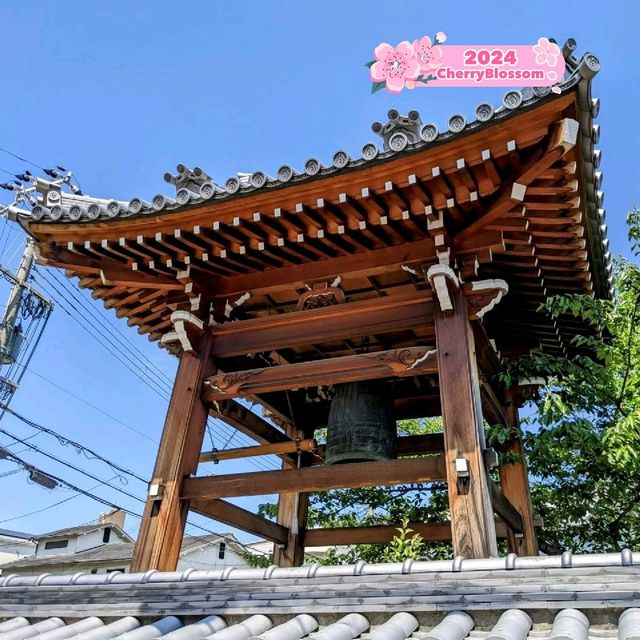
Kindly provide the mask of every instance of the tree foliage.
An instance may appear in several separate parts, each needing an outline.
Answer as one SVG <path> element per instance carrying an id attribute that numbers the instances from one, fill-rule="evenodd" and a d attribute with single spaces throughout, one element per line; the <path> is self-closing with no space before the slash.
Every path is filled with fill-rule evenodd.
<path id="1" fill-rule="evenodd" d="M 586 330 L 574 338 L 573 345 L 579 352 L 569 359 L 538 353 L 524 358 L 510 370 L 509 377 L 545 376 L 546 383 L 533 400 L 533 411 L 525 421 L 526 436 L 525 443 L 531 478 L 534 507 L 544 519 L 544 530 L 540 532 L 541 547 L 548 551 L 613 551 L 625 546 L 637 547 L 640 542 L 640 385 L 640 269 L 636 262 L 618 258 L 614 262 L 612 300 L 599 300 L 585 295 L 570 295 L 551 298 L 543 307 L 553 318 L 571 317 L 582 322 Z M 636 208 L 628 215 L 629 233 L 633 255 L 637 259 L 640 252 L 640 212 Z"/>

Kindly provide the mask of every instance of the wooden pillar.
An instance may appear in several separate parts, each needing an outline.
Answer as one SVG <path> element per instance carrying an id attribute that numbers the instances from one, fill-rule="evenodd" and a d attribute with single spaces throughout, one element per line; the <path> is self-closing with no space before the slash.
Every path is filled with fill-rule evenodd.
<path id="1" fill-rule="evenodd" d="M 523 534 L 516 534 L 507 526 L 507 540 L 509 551 L 522 556 L 533 556 L 538 555 L 537 539 L 533 523 L 533 516 L 527 467 L 522 441 L 520 435 L 518 411 L 515 404 L 512 400 L 505 408 L 505 412 L 510 423 L 517 431 L 518 435 L 504 447 L 501 453 L 512 454 L 517 460 L 500 466 L 499 470 L 502 493 L 521 514 L 523 525 Z"/>
<path id="2" fill-rule="evenodd" d="M 437 264 L 439 271 L 430 280 L 437 294 L 434 307 L 439 382 L 443 418 L 448 490 L 454 554 L 470 558 L 483 558 L 497 555 L 496 532 L 483 453 L 485 447 L 482 420 L 479 380 L 473 333 L 468 317 L 466 298 L 452 270 Z"/>
<path id="3" fill-rule="evenodd" d="M 282 545 L 275 545 L 273 561 L 277 566 L 284 567 L 301 566 L 304 561 L 304 536 L 307 523 L 308 501 L 308 493 L 284 493 L 279 495 L 277 523 L 289 529 L 286 543 Z M 286 432 L 291 439 L 304 438 L 304 432 L 291 426 Z M 283 469 L 290 468 L 290 464 L 283 462 Z"/>
<path id="4" fill-rule="evenodd" d="M 166 417 L 163 432 L 139 534 L 137 539 L 131 568 L 131 572 L 141 572 L 151 569 L 171 571 L 176 569 L 189 508 L 188 501 L 180 498 L 184 478 L 196 473 L 209 409 L 201 400 L 202 379 L 216 372 L 211 356 L 213 338 L 207 331 L 198 338 L 195 351 L 184 351 L 181 356 Z"/>

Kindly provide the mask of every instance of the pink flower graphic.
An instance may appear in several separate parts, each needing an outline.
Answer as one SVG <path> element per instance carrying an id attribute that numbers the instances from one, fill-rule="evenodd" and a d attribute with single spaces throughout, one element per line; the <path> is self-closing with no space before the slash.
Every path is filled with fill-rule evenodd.
<path id="1" fill-rule="evenodd" d="M 546 38 L 540 38 L 537 45 L 532 46 L 533 51 L 536 55 L 536 64 L 541 65 L 546 64 L 550 66 L 555 66 L 557 62 L 557 59 L 560 54 L 560 50 L 557 44 L 551 42 Z"/>
<path id="2" fill-rule="evenodd" d="M 403 41 L 395 48 L 385 43 L 380 44 L 375 50 L 375 61 L 370 68 L 370 76 L 373 82 L 386 82 L 386 89 L 392 93 L 399 93 L 404 88 L 406 81 L 416 80 L 420 76 L 421 68 L 419 63 L 414 57 L 414 47 L 407 41 Z"/>
<path id="3" fill-rule="evenodd" d="M 425 36 L 419 40 L 415 40 L 413 44 L 416 59 L 419 63 L 423 72 L 428 72 L 442 66 L 443 50 L 436 44 L 432 44 L 430 37 Z M 446 40 L 446 35 L 440 31 L 436 36 L 436 43 L 442 43 L 441 35 Z"/>
<path id="4" fill-rule="evenodd" d="M 442 44 L 446 41 L 447 37 L 445 33 L 441 31 L 436 33 L 436 37 L 435 35 L 436 40 L 435 44 Z"/>

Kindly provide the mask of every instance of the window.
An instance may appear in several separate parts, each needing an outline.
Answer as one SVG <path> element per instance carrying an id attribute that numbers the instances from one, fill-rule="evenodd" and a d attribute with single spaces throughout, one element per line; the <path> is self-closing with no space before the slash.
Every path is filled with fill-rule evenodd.
<path id="1" fill-rule="evenodd" d="M 68 544 L 68 540 L 57 540 L 45 542 L 44 546 L 45 550 L 56 549 L 62 549 L 67 548 Z"/>
<path id="2" fill-rule="evenodd" d="M 220 542 L 219 545 L 219 549 L 218 558 L 220 559 L 224 559 L 225 557 L 226 545 L 224 542 Z"/>
<path id="3" fill-rule="evenodd" d="M 111 529 L 110 527 L 106 527 L 103 532 L 103 543 L 108 543 L 110 539 L 111 533 Z"/>

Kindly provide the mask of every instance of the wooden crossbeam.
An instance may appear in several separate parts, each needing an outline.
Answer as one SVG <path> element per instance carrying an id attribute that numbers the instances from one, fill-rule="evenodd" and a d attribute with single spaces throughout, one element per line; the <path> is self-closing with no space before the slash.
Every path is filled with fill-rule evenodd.
<path id="1" fill-rule="evenodd" d="M 215 299 L 237 297 L 248 291 L 256 295 L 303 287 L 310 280 L 328 279 L 340 275 L 344 277 L 355 277 L 359 275 L 375 275 L 399 269 L 401 265 L 425 261 L 435 256 L 434 244 L 432 238 L 396 246 L 388 247 L 336 258 L 318 260 L 306 264 L 292 265 L 285 269 L 270 269 L 256 273 L 213 279 L 209 278 L 203 285 Z"/>
<path id="2" fill-rule="evenodd" d="M 308 492 L 316 492 L 339 488 L 356 488 L 422 482 L 442 481 L 445 477 L 444 456 L 441 454 L 427 457 L 334 465 L 324 465 L 316 467 L 201 477 L 186 478 L 183 483 L 182 498 L 194 500 L 212 500 L 224 497 L 234 497 L 298 492 L 302 488 Z"/>
<path id="3" fill-rule="evenodd" d="M 366 335 L 373 335 L 416 328 L 427 324 L 433 316 L 431 291 L 347 303 L 325 308 L 276 315 L 213 326 L 211 330 L 215 338 L 214 352 L 216 357 L 228 357 L 259 352 L 266 352 L 296 345 L 342 339 Z"/>
<path id="4" fill-rule="evenodd" d="M 427 454 L 428 453 L 438 453 L 444 451 L 444 436 L 442 432 L 429 434 L 397 437 L 396 444 L 397 457 L 404 457 Z M 318 445 L 317 452 L 318 457 L 324 458 L 326 450 L 326 445 Z"/>
<path id="5" fill-rule="evenodd" d="M 104 265 L 99 272 L 103 285 L 147 288 L 169 291 L 184 291 L 185 287 L 183 283 L 175 279 L 164 276 L 147 274 L 143 272 L 131 270 L 131 268 L 110 266 Z"/>
<path id="6" fill-rule="evenodd" d="M 314 451 L 317 447 L 317 442 L 313 439 L 304 439 L 287 442 L 235 448 L 202 452 L 199 459 L 200 463 L 271 455 L 279 455 L 289 453 Z"/>
<path id="7" fill-rule="evenodd" d="M 343 383 L 396 376 L 400 377 L 424 374 L 432 374 L 437 372 L 436 351 L 434 347 L 411 347 L 403 349 L 398 349 L 271 367 L 241 371 L 211 376 L 204 381 L 203 399 L 209 403 L 237 396 L 244 396 L 300 388 L 312 385 Z"/>
<path id="8" fill-rule="evenodd" d="M 388 544 L 398 533 L 398 527 L 393 525 L 374 525 L 376 526 L 360 527 L 318 528 L 307 530 L 305 534 L 305 548 L 314 547 L 364 544 Z M 451 523 L 447 522 L 429 523 L 413 522 L 406 525 L 417 534 L 421 535 L 425 541 L 444 541 L 451 540 Z"/>
<path id="9" fill-rule="evenodd" d="M 433 302 L 432 290 L 416 292 L 348 303 L 326 308 L 294 312 L 216 325 L 210 328 L 215 338 L 214 352 L 216 357 L 222 358 L 261 352 L 266 352 L 299 345 L 370 335 L 377 335 L 402 330 L 409 330 L 433 324 Z M 495 299 L 502 297 L 501 280 L 488 280 L 464 284 L 470 319 L 480 317 L 492 304 Z"/>
<path id="10" fill-rule="evenodd" d="M 286 543 L 288 534 L 287 528 L 250 512 L 231 503 L 221 500 L 192 500 L 190 504 L 190 510 L 213 519 L 230 526 L 280 544 Z"/>
<path id="11" fill-rule="evenodd" d="M 523 533 L 524 529 L 522 516 L 509 500 L 505 497 L 501 490 L 491 481 L 489 481 L 491 499 L 495 513 L 500 516 L 515 533 Z"/>
<path id="12" fill-rule="evenodd" d="M 269 444 L 285 442 L 291 442 L 291 439 L 283 432 L 253 412 L 234 400 L 218 401 L 211 405 L 210 412 L 212 416 L 220 418 L 241 432 L 262 444 Z"/>
<path id="13" fill-rule="evenodd" d="M 305 534 L 305 548 L 342 545 L 369 544 L 387 544 L 399 533 L 396 525 L 376 525 L 367 527 L 319 528 L 307 530 Z M 411 522 L 407 526 L 426 541 L 450 541 L 452 537 L 450 521 L 433 523 Z M 503 521 L 497 519 L 495 523 L 497 538 L 507 538 L 507 527 Z"/>

